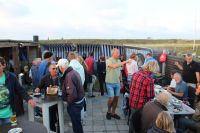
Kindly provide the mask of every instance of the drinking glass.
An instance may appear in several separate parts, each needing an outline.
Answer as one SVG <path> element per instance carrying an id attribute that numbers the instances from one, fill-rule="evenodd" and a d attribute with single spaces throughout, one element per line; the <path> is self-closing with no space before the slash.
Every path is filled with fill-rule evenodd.
<path id="1" fill-rule="evenodd" d="M 16 113 L 12 113 L 14 114 L 10 117 L 11 126 L 16 126 L 17 124 L 17 120 Z"/>

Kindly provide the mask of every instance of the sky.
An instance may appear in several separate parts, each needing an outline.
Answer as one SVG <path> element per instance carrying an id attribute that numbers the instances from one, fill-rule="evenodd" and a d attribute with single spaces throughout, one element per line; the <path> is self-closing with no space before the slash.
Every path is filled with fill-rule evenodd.
<path id="1" fill-rule="evenodd" d="M 62 39 L 60 38 L 69 39 L 144 39 L 148 38 L 157 39 L 200 39 L 200 0 L 0 0 L 0 39 L 32 40 L 33 35 L 38 35 L 40 39 Z"/>

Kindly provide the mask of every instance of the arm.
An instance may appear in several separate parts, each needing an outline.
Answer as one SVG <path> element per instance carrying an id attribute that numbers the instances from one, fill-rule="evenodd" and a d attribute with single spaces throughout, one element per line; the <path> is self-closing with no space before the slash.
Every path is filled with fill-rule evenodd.
<path id="1" fill-rule="evenodd" d="M 36 105 L 36 102 L 32 100 L 32 99 L 27 93 L 24 88 L 20 85 L 16 77 L 15 78 L 15 83 L 14 81 L 16 91 L 24 98 L 22 99 L 25 99 L 28 103 L 30 105 L 33 107 L 37 106 Z"/>
<path id="2" fill-rule="evenodd" d="M 180 70 L 183 70 L 183 66 L 181 65 L 176 61 L 175 64 Z"/>
<path id="3" fill-rule="evenodd" d="M 148 101 L 154 98 L 155 94 L 154 89 L 154 84 L 153 80 L 150 80 L 147 86 L 147 99 Z"/>
<path id="4" fill-rule="evenodd" d="M 35 93 L 36 91 L 37 93 L 41 91 L 41 90 L 45 88 L 45 85 L 46 81 L 45 83 L 46 77 L 45 75 L 40 81 L 38 87 L 35 89 Z"/>
<path id="5" fill-rule="evenodd" d="M 179 97 L 183 97 L 184 95 L 184 93 L 182 92 L 174 92 L 169 89 L 167 89 L 168 92 L 175 96 Z"/>
<path id="6" fill-rule="evenodd" d="M 200 81 L 200 76 L 199 72 L 194 73 L 196 74 L 197 83 L 197 87 L 199 85 Z"/>
<path id="7" fill-rule="evenodd" d="M 113 64 L 106 62 L 109 64 L 107 65 L 108 67 L 113 69 L 118 68 L 125 64 L 127 61 L 123 61 L 123 62 L 117 64 Z"/>

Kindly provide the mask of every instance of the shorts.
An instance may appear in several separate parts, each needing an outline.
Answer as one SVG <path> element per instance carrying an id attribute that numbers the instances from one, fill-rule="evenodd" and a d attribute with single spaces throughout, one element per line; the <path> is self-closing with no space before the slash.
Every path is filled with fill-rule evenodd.
<path id="1" fill-rule="evenodd" d="M 120 92 L 120 83 L 106 83 L 107 92 L 109 97 L 119 96 Z"/>

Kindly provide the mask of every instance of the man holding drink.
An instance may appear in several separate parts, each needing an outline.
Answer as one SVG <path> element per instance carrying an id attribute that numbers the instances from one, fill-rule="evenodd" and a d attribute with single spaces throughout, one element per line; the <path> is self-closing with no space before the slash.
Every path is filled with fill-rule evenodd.
<path id="1" fill-rule="evenodd" d="M 2 57 L 0 57 L 0 125 L 9 123 L 10 121 L 10 117 L 14 115 L 15 116 L 16 116 L 15 112 L 16 108 L 15 103 L 16 103 L 15 98 L 15 96 L 19 94 L 20 95 L 28 102 L 28 104 L 32 106 L 33 107 L 35 107 L 36 104 L 26 92 L 19 83 L 15 75 L 9 72 L 5 72 L 6 64 L 5 59 Z"/>

